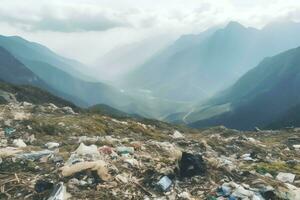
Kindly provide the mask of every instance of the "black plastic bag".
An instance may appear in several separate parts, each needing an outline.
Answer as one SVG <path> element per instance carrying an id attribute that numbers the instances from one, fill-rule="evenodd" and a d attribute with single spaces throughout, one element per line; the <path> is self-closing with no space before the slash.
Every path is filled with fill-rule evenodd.
<path id="1" fill-rule="evenodd" d="M 192 177 L 196 175 L 204 175 L 206 172 L 206 165 L 201 155 L 194 155 L 186 152 L 182 152 L 182 157 L 179 163 L 180 172 L 180 176 L 183 177 Z"/>

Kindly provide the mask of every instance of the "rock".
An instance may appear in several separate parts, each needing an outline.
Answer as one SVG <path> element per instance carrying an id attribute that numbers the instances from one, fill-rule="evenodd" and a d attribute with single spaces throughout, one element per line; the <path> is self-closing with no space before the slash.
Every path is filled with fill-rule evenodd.
<path id="1" fill-rule="evenodd" d="M 22 148 L 27 146 L 25 142 L 21 139 L 14 139 L 13 141 L 13 145 L 16 147 Z"/>
<path id="2" fill-rule="evenodd" d="M 276 175 L 276 179 L 282 182 L 289 183 L 293 183 L 295 178 L 295 174 L 287 173 L 279 172 L 277 176 Z"/>

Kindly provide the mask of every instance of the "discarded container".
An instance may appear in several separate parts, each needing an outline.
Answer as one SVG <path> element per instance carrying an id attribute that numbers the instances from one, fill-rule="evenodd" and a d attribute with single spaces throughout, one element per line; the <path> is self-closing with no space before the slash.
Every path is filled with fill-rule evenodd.
<path id="1" fill-rule="evenodd" d="M 180 176 L 183 177 L 191 177 L 197 175 L 202 175 L 206 173 L 206 165 L 201 155 L 194 155 L 186 152 L 182 152 L 182 157 L 179 163 L 180 172 Z"/>
<path id="2" fill-rule="evenodd" d="M 295 178 L 295 174 L 287 173 L 279 172 L 277 176 L 276 177 L 277 180 L 287 183 L 290 182 L 288 183 L 293 183 Z"/>
<path id="3" fill-rule="evenodd" d="M 134 148 L 132 147 L 128 147 L 122 146 L 124 147 L 117 147 L 116 150 L 119 154 L 133 154 L 134 152 Z"/>
<path id="4" fill-rule="evenodd" d="M 168 176 L 163 176 L 159 181 L 157 184 L 159 188 L 163 191 L 167 191 L 171 186 L 172 184 L 172 180 L 170 180 Z"/>
<path id="5" fill-rule="evenodd" d="M 17 158 L 21 159 L 34 160 L 32 161 L 38 160 L 43 157 L 45 156 L 49 156 L 53 154 L 55 152 L 48 150 L 44 150 L 40 151 L 28 153 L 25 153 L 16 155 Z"/>

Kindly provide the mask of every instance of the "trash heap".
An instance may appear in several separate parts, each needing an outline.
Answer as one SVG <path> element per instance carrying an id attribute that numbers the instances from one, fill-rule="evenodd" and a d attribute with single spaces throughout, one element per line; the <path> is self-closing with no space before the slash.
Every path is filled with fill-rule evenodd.
<path id="1" fill-rule="evenodd" d="M 300 129 L 291 129 L 271 131 L 258 130 L 250 132 L 242 132 L 221 127 L 217 127 L 201 130 L 195 130 L 151 120 L 117 119 L 101 115 L 85 113 L 76 113 L 70 108 L 59 108 L 53 104 L 37 105 L 24 102 L 0 105 L 0 199 L 40 199 L 51 200 L 74 199 L 145 199 L 174 200 L 178 199 L 239 200 L 300 200 Z"/>

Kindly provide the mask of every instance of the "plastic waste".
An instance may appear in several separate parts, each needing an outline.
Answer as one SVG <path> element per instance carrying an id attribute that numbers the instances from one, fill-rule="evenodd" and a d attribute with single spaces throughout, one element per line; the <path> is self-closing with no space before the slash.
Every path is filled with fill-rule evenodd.
<path id="1" fill-rule="evenodd" d="M 178 195 L 179 198 L 187 200 L 191 200 L 190 194 L 189 193 L 185 191 L 186 192 L 183 192 L 179 194 Z"/>
<path id="2" fill-rule="evenodd" d="M 27 146 L 25 142 L 21 139 L 14 139 L 13 141 L 13 145 L 16 147 L 22 148 Z"/>
<path id="3" fill-rule="evenodd" d="M 125 159 L 124 162 L 127 163 L 132 167 L 139 167 L 139 163 L 136 159 L 132 158 L 131 159 L 129 158 L 130 159 Z"/>
<path id="4" fill-rule="evenodd" d="M 159 188 L 163 191 L 167 191 L 171 186 L 172 184 L 172 180 L 167 176 L 163 176 L 159 181 L 157 184 Z"/>
<path id="5" fill-rule="evenodd" d="M 65 188 L 62 182 L 61 182 L 57 184 L 54 188 L 48 199 L 49 200 L 63 200 L 67 199 L 66 196 L 67 196 L 65 190 Z"/>
<path id="6" fill-rule="evenodd" d="M 49 142 L 44 145 L 49 149 L 53 149 L 59 147 L 59 143 L 53 142 Z"/>
<path id="7" fill-rule="evenodd" d="M 4 130 L 6 138 L 7 137 L 11 137 L 9 136 L 13 135 L 14 132 L 16 132 L 16 130 L 12 128 L 5 128 Z"/>
<path id="8" fill-rule="evenodd" d="M 133 147 L 129 147 L 123 146 L 121 147 L 117 147 L 116 150 L 119 154 L 133 154 L 134 152 L 134 148 Z"/>
<path id="9" fill-rule="evenodd" d="M 175 130 L 172 136 L 172 138 L 176 139 L 180 139 L 184 138 L 184 135 L 178 131 L 176 130 Z"/>
<path id="10" fill-rule="evenodd" d="M 77 153 L 79 155 L 87 155 L 96 156 L 100 156 L 100 154 L 98 150 L 96 145 L 92 145 L 88 146 L 83 143 L 82 142 L 76 150 L 75 153 Z"/>
<path id="11" fill-rule="evenodd" d="M 54 185 L 54 184 L 48 181 L 40 180 L 38 180 L 35 185 L 34 187 L 36 192 L 39 193 L 41 193 L 47 190 L 49 190 L 53 189 Z"/>
<path id="12" fill-rule="evenodd" d="M 128 184 L 128 180 L 127 176 L 126 176 L 122 174 L 123 175 L 119 174 L 114 178 L 117 180 L 121 182 L 126 184 L 127 182 Z"/>
<path id="13" fill-rule="evenodd" d="M 106 166 L 106 165 L 105 161 L 99 160 L 98 161 L 86 162 L 81 162 L 68 166 L 68 165 L 61 168 L 60 169 L 63 176 L 66 177 L 72 176 L 74 174 L 89 169 L 93 171 L 97 171 L 98 176 L 104 181 L 108 181 L 111 177 Z"/>
<path id="14" fill-rule="evenodd" d="M 41 150 L 43 151 L 38 151 L 29 153 L 25 153 L 16 155 L 17 158 L 21 159 L 34 160 L 32 161 L 38 160 L 43 157 L 52 155 L 55 152 L 48 150 Z"/>
<path id="15" fill-rule="evenodd" d="M 290 182 L 288 183 L 293 183 L 295 178 L 295 174 L 287 173 L 279 172 L 277 176 L 276 177 L 277 180 L 287 183 Z"/>
<path id="16" fill-rule="evenodd" d="M 103 153 L 104 154 L 108 154 L 109 155 L 113 153 L 113 149 L 111 147 L 107 146 L 103 146 L 99 148 L 98 147 L 99 152 Z"/>
<path id="17" fill-rule="evenodd" d="M 242 186 L 238 186 L 234 191 L 232 194 L 233 197 L 235 197 L 243 199 L 252 197 L 254 194 L 254 192 L 247 190 L 243 187 Z"/>
<path id="18" fill-rule="evenodd" d="M 15 155 L 18 153 L 22 152 L 22 150 L 17 148 L 11 147 L 4 147 L 6 148 L 1 148 L 0 151 L 0 158 L 3 158 Z"/>
<path id="19" fill-rule="evenodd" d="M 218 190 L 217 192 L 218 196 L 230 196 L 230 195 L 232 191 L 230 186 L 228 186 L 225 182 Z"/>
<path id="20" fill-rule="evenodd" d="M 206 172 L 206 165 L 201 155 L 194 155 L 186 152 L 182 152 L 182 157 L 179 163 L 180 172 L 180 176 L 183 177 L 191 177 L 197 175 L 204 175 Z"/>

